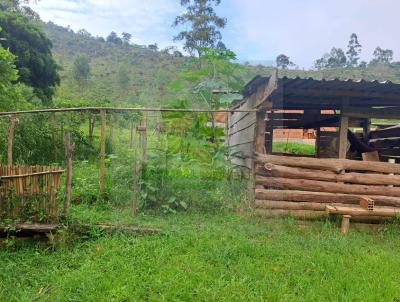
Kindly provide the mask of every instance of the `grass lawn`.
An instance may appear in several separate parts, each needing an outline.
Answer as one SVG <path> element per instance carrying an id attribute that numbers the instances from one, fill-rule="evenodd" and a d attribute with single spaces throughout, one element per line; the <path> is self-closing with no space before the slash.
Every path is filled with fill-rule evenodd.
<path id="1" fill-rule="evenodd" d="M 291 220 L 264 220 L 248 216 L 241 217 L 234 214 L 210 215 L 184 213 L 173 215 L 140 215 L 138 219 L 141 224 L 161 227 L 165 233 L 154 235 L 136 235 L 118 234 L 77 240 L 66 246 L 54 249 L 35 243 L 23 243 L 13 247 L 0 249 L 0 301 L 313 301 L 400 301 L 400 260 L 398 248 L 400 244 L 399 227 L 395 225 L 387 225 L 384 230 L 358 231 L 353 229 L 347 237 L 341 236 L 336 226 L 329 222 L 316 222 L 304 228 L 300 228 Z M 105 212 L 75 208 L 74 215 L 90 216 L 94 220 L 101 217 L 111 221 L 121 216 L 121 221 L 127 220 L 128 212 L 116 212 L 109 215 Z"/>
<path id="2" fill-rule="evenodd" d="M 315 153 L 315 146 L 313 145 L 308 144 L 299 142 L 287 141 L 278 141 L 273 143 L 273 152 L 277 152 L 288 153 L 299 155 L 314 155 Z"/>

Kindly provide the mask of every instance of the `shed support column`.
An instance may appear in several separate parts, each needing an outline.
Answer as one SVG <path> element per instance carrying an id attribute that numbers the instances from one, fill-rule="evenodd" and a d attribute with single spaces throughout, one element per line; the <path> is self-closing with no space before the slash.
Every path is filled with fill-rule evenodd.
<path id="1" fill-rule="evenodd" d="M 363 122 L 363 136 L 365 143 L 368 143 L 369 141 L 371 125 L 371 119 L 365 119 Z"/>
<path id="2" fill-rule="evenodd" d="M 266 110 L 261 110 L 256 113 L 256 125 L 255 136 L 256 134 L 255 143 L 255 151 L 259 153 L 266 153 L 265 142 L 265 134 L 266 124 L 265 120 Z M 272 141 L 271 144 L 272 146 Z"/>
<path id="3" fill-rule="evenodd" d="M 346 100 L 341 111 L 339 134 L 339 135 L 338 158 L 343 159 L 345 159 L 347 154 L 347 147 L 348 141 L 347 139 L 348 135 L 349 117 L 344 115 L 344 111 L 345 105 L 349 102 Z"/>

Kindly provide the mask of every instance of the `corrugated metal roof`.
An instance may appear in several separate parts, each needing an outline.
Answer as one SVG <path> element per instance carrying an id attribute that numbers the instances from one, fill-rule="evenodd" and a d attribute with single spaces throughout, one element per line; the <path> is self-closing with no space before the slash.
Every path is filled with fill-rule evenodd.
<path id="1" fill-rule="evenodd" d="M 278 80 L 278 85 L 282 85 L 286 88 L 299 89 L 331 90 L 358 91 L 366 91 L 382 93 L 400 93 L 400 84 L 396 84 L 390 81 L 367 81 L 362 79 L 358 80 L 346 79 L 348 80 L 341 80 L 337 78 L 336 79 L 328 80 L 326 79 L 318 80 L 311 78 L 302 78 L 298 77 L 294 78 L 283 77 Z"/>

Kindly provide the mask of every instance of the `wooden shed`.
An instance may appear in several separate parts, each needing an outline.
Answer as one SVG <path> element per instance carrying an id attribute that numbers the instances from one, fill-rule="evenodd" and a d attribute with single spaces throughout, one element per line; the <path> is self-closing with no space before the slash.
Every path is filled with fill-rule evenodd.
<path id="1" fill-rule="evenodd" d="M 263 216 L 285 215 L 289 214 L 300 217 L 324 217 L 330 214 L 349 214 L 355 219 L 379 220 L 383 217 L 395 217 L 400 210 L 400 165 L 395 163 L 400 156 L 400 127 L 395 125 L 400 119 L 400 85 L 389 82 L 342 80 L 325 80 L 279 77 L 277 72 L 270 77 L 257 76 L 245 86 L 242 100 L 232 105 L 231 109 L 256 110 L 248 112 L 231 112 L 228 117 L 228 136 L 227 143 L 230 149 L 231 161 L 246 170 L 254 181 L 254 204 L 257 212 Z M 315 131 L 315 151 L 313 155 L 290 154 L 274 152 L 274 132 L 278 129 L 299 129 Z M 388 122 L 391 127 L 384 127 Z"/>

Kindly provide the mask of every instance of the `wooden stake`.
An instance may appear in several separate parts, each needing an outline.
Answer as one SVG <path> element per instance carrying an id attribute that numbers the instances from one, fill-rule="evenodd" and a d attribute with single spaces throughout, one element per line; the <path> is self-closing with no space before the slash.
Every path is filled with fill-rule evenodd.
<path id="1" fill-rule="evenodd" d="M 132 215 L 134 219 L 136 217 L 137 209 L 137 201 L 138 181 L 137 183 L 138 175 L 137 154 L 136 134 L 136 130 L 132 129 L 131 134 L 131 143 L 134 150 L 133 155 L 133 159 L 132 180 L 132 190 L 131 194 L 133 195 L 131 197 Z M 133 123 L 132 126 L 133 128 Z"/>
<path id="2" fill-rule="evenodd" d="M 105 165 L 106 155 L 106 113 L 105 109 L 100 111 L 101 129 L 101 144 L 100 173 L 100 192 L 102 195 L 105 191 L 105 183 L 106 169 Z"/>
<path id="3" fill-rule="evenodd" d="M 71 196 L 72 171 L 72 158 L 74 147 L 74 146 L 71 142 L 71 134 L 70 132 L 66 132 L 64 136 L 65 145 L 65 149 L 66 171 L 66 193 L 64 205 L 64 214 L 66 217 L 69 213 L 70 204 Z"/>
<path id="4" fill-rule="evenodd" d="M 109 133 L 109 141 L 111 146 L 112 146 L 113 138 L 113 131 L 114 133 L 113 124 L 114 119 L 113 116 L 114 118 L 113 114 L 110 114 L 110 118 Z"/>
<path id="5" fill-rule="evenodd" d="M 349 230 L 350 222 L 351 215 L 343 215 L 341 227 L 341 232 L 344 236 L 345 235 L 347 234 Z"/>
<path id="6" fill-rule="evenodd" d="M 142 156 L 142 165 L 146 165 L 145 164 L 147 160 L 147 118 L 145 117 L 142 121 L 140 129 L 141 140 Z"/>
<path id="7" fill-rule="evenodd" d="M 10 165 L 10 167 L 13 163 L 13 144 L 15 129 L 15 125 L 17 121 L 17 119 L 15 115 L 12 115 L 10 119 L 9 129 L 8 134 L 8 165 Z"/>
<path id="8" fill-rule="evenodd" d="M 57 152 L 56 135 L 56 120 L 55 113 L 53 112 L 51 113 L 50 114 L 50 121 L 51 127 L 52 145 L 54 149 L 53 158 L 53 159 L 56 163 L 57 159 Z"/>

